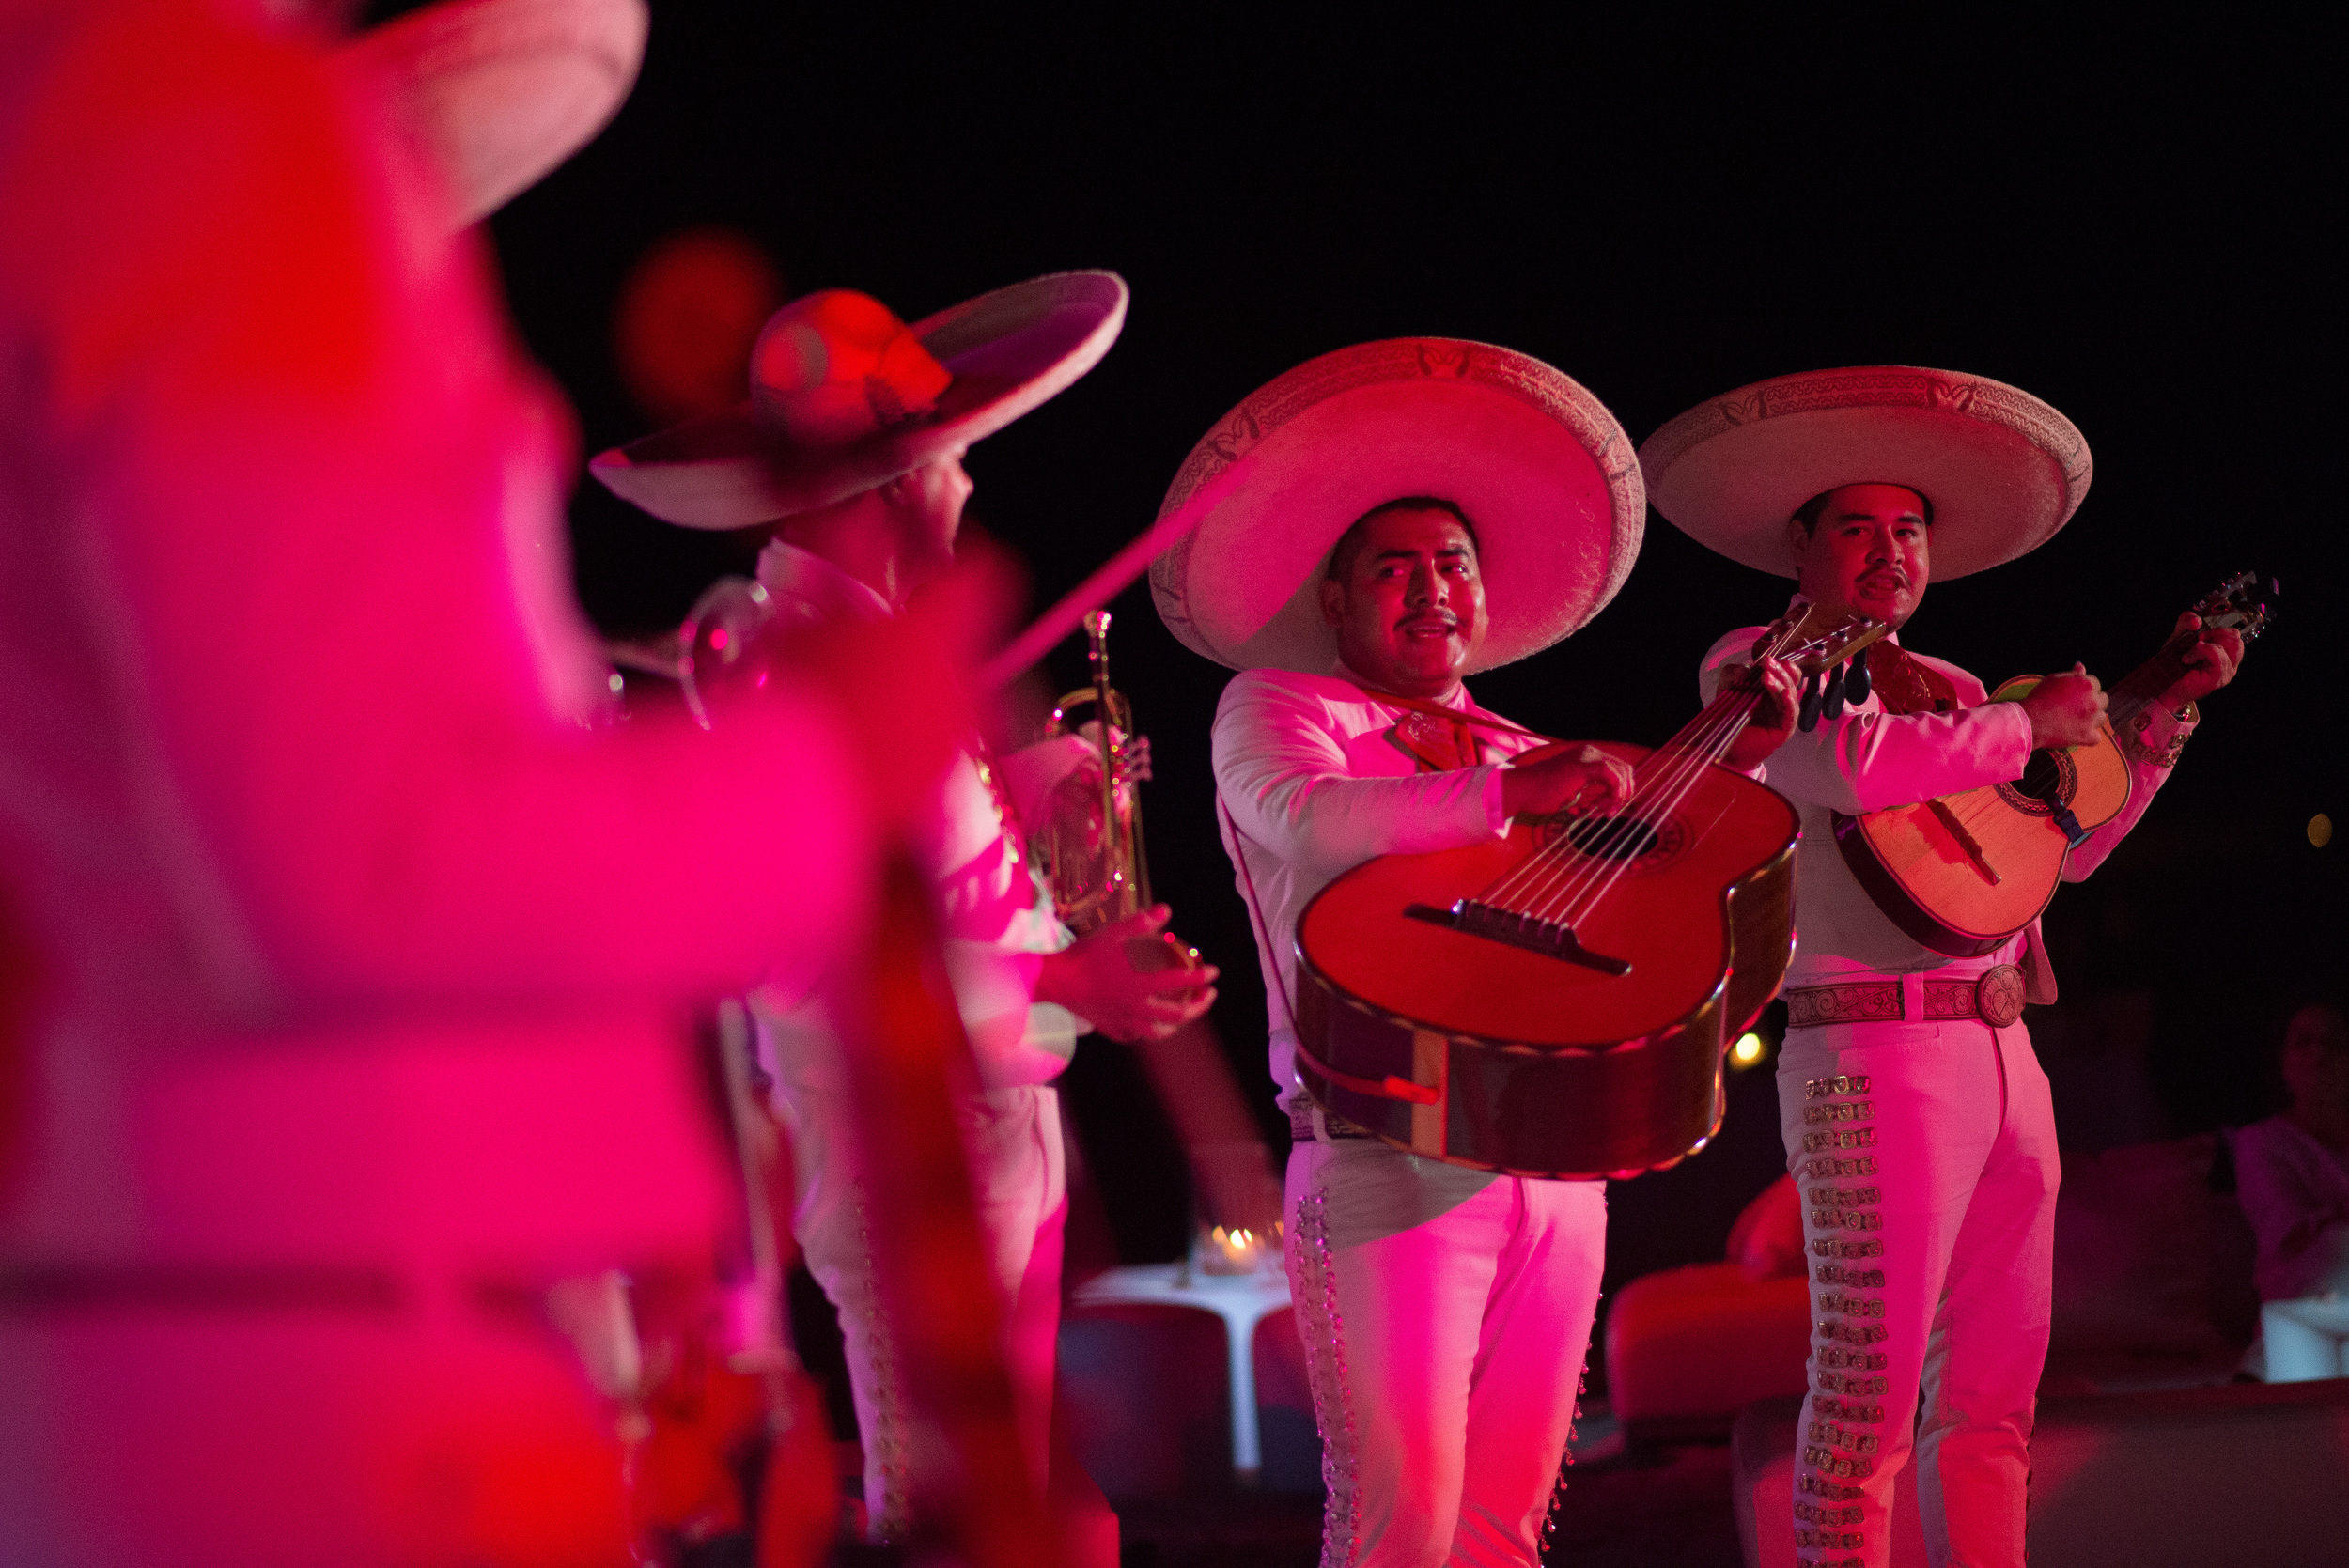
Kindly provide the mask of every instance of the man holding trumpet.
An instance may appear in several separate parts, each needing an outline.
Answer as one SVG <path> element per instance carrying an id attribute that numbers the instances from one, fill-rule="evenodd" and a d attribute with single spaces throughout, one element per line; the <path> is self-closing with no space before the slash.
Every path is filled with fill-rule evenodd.
<path id="1" fill-rule="evenodd" d="M 786 631 L 885 621 L 950 567 L 971 481 L 959 460 L 967 447 L 1071 384 L 1104 354 L 1122 325 L 1128 291 L 1114 273 L 1083 272 L 1048 276 L 983 296 L 908 327 L 873 298 L 847 290 L 825 290 L 786 305 L 764 328 L 753 355 L 751 403 L 735 412 L 694 421 L 597 458 L 592 472 L 615 492 L 673 523 L 717 530 L 772 525 L 757 571 L 769 607 Z M 1073 940 L 1036 875 L 1003 772 L 976 741 L 953 763 L 937 811 L 913 846 L 935 892 L 951 980 L 977 1071 L 957 1107 L 983 1232 L 1005 1315 L 1005 1352 L 1026 1459 L 1040 1484 L 1047 1476 L 1066 1187 L 1055 1079 L 1088 1028 L 1126 1042 L 1162 1039 L 1204 1015 L 1215 998 L 1213 967 L 1137 968 L 1128 944 L 1162 940 L 1169 911 L 1159 905 Z M 908 1524 L 908 1422 L 876 1296 L 872 1238 L 855 1179 L 840 1056 L 840 1001 L 819 986 L 813 994 L 763 994 L 755 1007 L 793 1129 L 798 1184 L 794 1229 L 812 1272 L 840 1312 L 864 1454 L 869 1531 L 878 1539 L 902 1538 Z M 1114 1557 L 1114 1527 L 1089 1483 L 1066 1463 L 1051 1487 L 1093 1517 L 1081 1555 Z"/>

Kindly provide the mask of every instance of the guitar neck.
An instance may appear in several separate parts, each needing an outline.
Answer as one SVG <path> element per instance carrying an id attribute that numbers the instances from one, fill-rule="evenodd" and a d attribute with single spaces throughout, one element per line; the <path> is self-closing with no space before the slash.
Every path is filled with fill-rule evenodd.
<path id="1" fill-rule="evenodd" d="M 1718 761 L 1727 751 L 1760 698 L 1758 692 L 1751 684 L 1729 684 L 1688 723 L 1633 768 L 1637 778 L 1656 774 L 1694 753 L 1708 761 Z"/>
<path id="2" fill-rule="evenodd" d="M 2164 694 L 2186 671 L 2183 654 L 2195 644 L 2195 635 L 2189 632 L 2176 635 L 2152 658 L 2108 690 L 2108 722 L 2117 732 L 2147 707 L 2160 704 Z"/>

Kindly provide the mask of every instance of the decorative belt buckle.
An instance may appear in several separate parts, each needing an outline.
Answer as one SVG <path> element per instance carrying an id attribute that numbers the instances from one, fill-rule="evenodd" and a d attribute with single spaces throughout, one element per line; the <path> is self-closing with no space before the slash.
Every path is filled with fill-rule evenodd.
<path id="1" fill-rule="evenodd" d="M 2019 967 L 2010 964 L 2000 964 L 1986 970 L 1978 979 L 1975 988 L 1975 1004 L 1978 1017 L 1995 1028 L 2011 1025 L 2020 1017 L 2024 1006 L 2025 986 Z"/>

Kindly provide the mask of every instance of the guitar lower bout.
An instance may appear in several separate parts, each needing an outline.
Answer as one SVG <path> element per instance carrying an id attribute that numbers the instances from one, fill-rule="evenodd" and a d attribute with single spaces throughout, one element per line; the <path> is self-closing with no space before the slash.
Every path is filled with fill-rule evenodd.
<path id="1" fill-rule="evenodd" d="M 1455 1165 L 1558 1179 L 1626 1176 L 1673 1163 L 1704 1145 L 1720 1125 L 1724 1047 L 1776 995 L 1792 951 L 1793 858 L 1799 822 L 1783 799 L 1739 774 L 1708 764 L 1706 775 L 1641 839 L 1599 824 L 1569 824 L 1561 837 L 1518 825 L 1501 842 L 1424 855 L 1379 857 L 1337 879 L 1308 907 L 1298 926 L 1299 1076 L 1317 1102 L 1400 1148 Z M 1481 893 L 1525 886 L 1528 865 L 1549 868 L 1562 892 L 1548 904 L 1519 896 L 1489 904 Z M 1636 760 L 1641 748 L 1607 747 Z"/>

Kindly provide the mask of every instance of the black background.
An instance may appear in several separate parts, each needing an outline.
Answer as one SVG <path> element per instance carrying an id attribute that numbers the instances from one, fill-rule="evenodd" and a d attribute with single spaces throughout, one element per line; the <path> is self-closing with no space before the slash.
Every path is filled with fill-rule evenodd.
<path id="1" fill-rule="evenodd" d="M 2012 381 L 2053 402 L 2086 432 L 2097 459 L 2093 491 L 2065 532 L 2020 564 L 1931 589 L 1909 640 L 1991 680 L 2082 660 L 2110 681 L 2148 655 L 2174 614 L 2226 574 L 2249 566 L 2282 578 L 2284 618 L 2222 694 L 2151 817 L 2093 881 L 2062 892 L 2048 922 L 2065 1001 L 2033 1016 L 2070 1129 L 2114 1124 L 2100 1051 L 2144 1063 L 2153 1137 L 2262 1113 L 2281 1010 L 2340 967 L 2344 846 L 2313 847 L 2309 817 L 2345 814 L 2333 695 L 2338 617 L 2338 187 L 2317 40 L 2270 18 L 2250 31 L 2142 11 L 2079 27 L 1951 9 L 1946 23 L 1574 9 L 1533 23 L 1475 7 L 1333 10 L 1275 22 L 1243 10 L 1035 13 L 664 5 L 633 97 L 603 137 L 493 220 L 492 234 L 521 336 L 573 397 L 591 453 L 650 427 L 619 386 L 609 328 L 617 287 L 646 245 L 689 225 L 725 224 L 764 244 L 797 291 L 852 285 L 912 318 L 998 285 L 1069 266 L 1114 267 L 1134 288 L 1128 327 L 1103 365 L 1071 392 L 972 452 L 972 520 L 1024 556 L 1040 607 L 1144 525 L 1190 443 L 1247 392 L 1306 357 L 1361 339 L 1427 333 L 1499 341 L 1553 362 L 1602 396 L 1636 440 L 1705 396 L 1793 369 L 1880 362 L 1948 366 Z M 1651 514 L 1642 557 L 1615 604 L 1568 644 L 1476 682 L 1481 701 L 1550 733 L 1658 740 L 1692 712 L 1695 660 L 1721 630 L 1770 615 L 1783 585 L 1708 553 Z M 1216 1019 L 1251 1088 L 1262 1087 L 1264 1005 L 1244 914 L 1212 829 L 1206 731 L 1225 674 L 1174 643 L 1138 585 L 1116 600 L 1115 663 L 1155 747 L 1148 807 L 1159 891 L 1227 978 Z M 1615 1188 L 1610 1276 L 1714 1255 L 1737 1207 L 1781 1168 L 1767 1071 L 1739 1075 L 1723 1140 L 1683 1169 Z M 1122 1050 L 1089 1043 L 1067 1080 L 1124 1256 L 1173 1256 L 1185 1232 L 1182 1162 Z M 584 483 L 572 506 L 581 595 L 607 631 L 672 625 L 708 579 L 747 563 L 739 544 L 657 525 Z M 1056 686 L 1082 668 L 1073 640 L 1052 660 Z"/>

